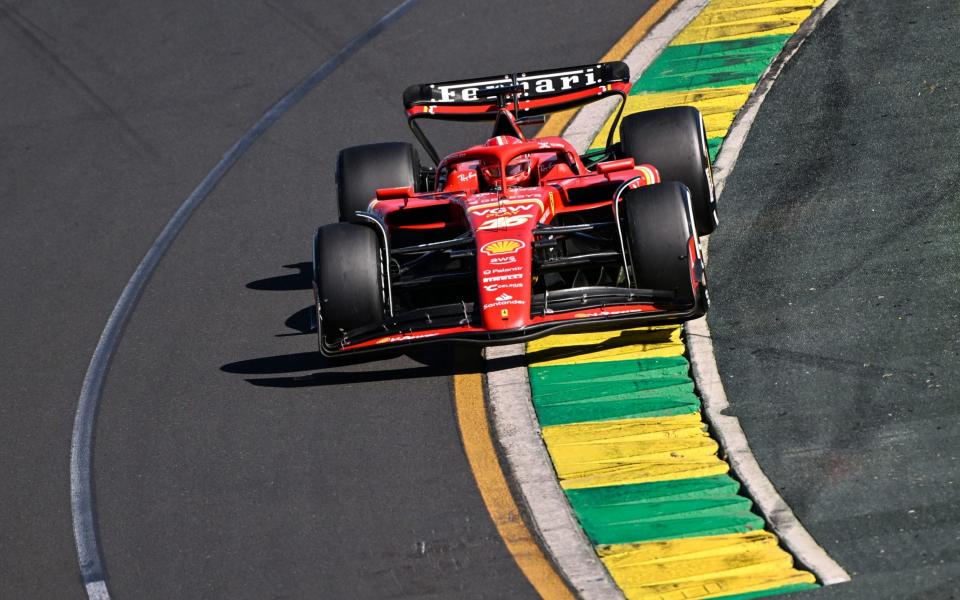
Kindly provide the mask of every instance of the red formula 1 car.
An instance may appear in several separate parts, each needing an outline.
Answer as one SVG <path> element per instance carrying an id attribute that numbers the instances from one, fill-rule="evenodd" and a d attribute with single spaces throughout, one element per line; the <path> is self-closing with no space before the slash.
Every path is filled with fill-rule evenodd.
<path id="1" fill-rule="evenodd" d="M 611 143 L 630 85 L 627 65 L 611 62 L 571 68 L 411 86 L 403 95 L 410 127 L 437 167 L 422 167 L 410 143 L 380 143 L 346 148 L 339 153 L 337 175 L 340 222 L 319 227 L 314 240 L 314 288 L 321 353 L 328 356 L 439 340 L 496 344 L 527 340 L 556 331 L 679 322 L 705 314 L 708 301 L 698 238 L 716 227 L 716 207 L 703 122 L 698 110 L 687 106 L 631 114 L 620 123 L 620 143 Z M 546 113 L 583 104 L 612 95 L 622 97 L 604 150 L 580 156 L 570 143 L 559 137 L 526 138 L 521 126 L 543 122 Z M 423 119 L 492 120 L 494 128 L 488 141 L 440 159 L 416 121 Z"/>

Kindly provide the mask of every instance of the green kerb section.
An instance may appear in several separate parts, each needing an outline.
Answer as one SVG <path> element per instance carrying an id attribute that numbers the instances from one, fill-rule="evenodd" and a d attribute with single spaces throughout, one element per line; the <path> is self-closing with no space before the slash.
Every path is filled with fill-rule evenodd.
<path id="1" fill-rule="evenodd" d="M 724 138 L 709 138 L 707 141 L 711 164 L 715 162 L 721 148 Z"/>
<path id="2" fill-rule="evenodd" d="M 747 593 L 716 597 L 715 600 L 746 600 L 765 597 L 780 594 L 819 589 L 820 585 L 814 584 L 801 583 L 770 589 Z"/>
<path id="3" fill-rule="evenodd" d="M 688 374 L 690 365 L 683 356 L 530 368 L 529 372 L 534 406 L 542 426 L 617 419 L 670 416 L 696 412 L 699 408 L 699 399 L 694 393 L 694 385 Z"/>
<path id="4" fill-rule="evenodd" d="M 763 519 L 751 511 L 752 501 L 737 494 L 741 484 L 726 475 L 709 477 L 573 490 L 566 490 L 567 496 L 589 538 L 595 545 L 628 543 L 748 532 L 765 528 Z"/>
<path id="5" fill-rule="evenodd" d="M 630 95 L 644 93 L 692 90 L 710 87 L 721 87 L 756 83 L 764 71 L 780 51 L 790 35 L 772 35 L 746 39 L 673 46 L 668 46 L 643 74 L 631 89 Z"/>

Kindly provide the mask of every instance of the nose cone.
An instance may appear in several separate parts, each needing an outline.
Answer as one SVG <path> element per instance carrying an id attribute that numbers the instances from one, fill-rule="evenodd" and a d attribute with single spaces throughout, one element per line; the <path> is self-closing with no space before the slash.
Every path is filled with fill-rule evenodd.
<path id="1" fill-rule="evenodd" d="M 521 328 L 529 324 L 532 278 L 532 232 L 543 215 L 547 196 L 550 192 L 541 188 L 512 188 L 502 196 L 493 194 L 477 195 L 467 210 L 477 244 L 477 260 L 479 295 L 483 325 L 489 330 L 503 330 Z"/>
<path id="2" fill-rule="evenodd" d="M 531 233 L 529 229 L 502 233 L 497 231 L 477 231 L 478 257 L 478 279 L 483 325 L 489 330 L 513 329 L 525 326 L 529 318 L 531 295 Z"/>

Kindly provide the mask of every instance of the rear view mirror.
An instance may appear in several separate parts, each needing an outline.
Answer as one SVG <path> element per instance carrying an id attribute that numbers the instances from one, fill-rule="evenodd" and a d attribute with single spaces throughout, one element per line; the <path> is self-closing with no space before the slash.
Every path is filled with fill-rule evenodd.
<path id="1" fill-rule="evenodd" d="M 611 161 L 601 162 L 596 165 L 596 168 L 599 173 L 604 174 L 625 170 L 632 169 L 635 167 L 635 162 L 633 158 L 625 158 Z"/>
<path id="2" fill-rule="evenodd" d="M 414 188 L 411 186 L 401 187 L 381 188 L 376 190 L 376 196 L 377 200 L 404 199 L 414 195 Z"/>

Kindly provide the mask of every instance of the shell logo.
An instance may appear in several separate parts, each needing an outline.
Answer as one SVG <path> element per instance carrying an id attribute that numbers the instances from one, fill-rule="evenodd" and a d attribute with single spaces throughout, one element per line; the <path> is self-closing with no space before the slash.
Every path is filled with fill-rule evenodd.
<path id="1" fill-rule="evenodd" d="M 480 248 L 481 252 L 489 256 L 508 254 L 514 254 L 521 248 L 525 247 L 525 243 L 519 240 L 511 239 L 502 239 L 486 243 Z"/>

